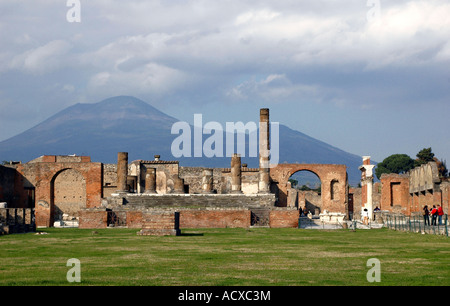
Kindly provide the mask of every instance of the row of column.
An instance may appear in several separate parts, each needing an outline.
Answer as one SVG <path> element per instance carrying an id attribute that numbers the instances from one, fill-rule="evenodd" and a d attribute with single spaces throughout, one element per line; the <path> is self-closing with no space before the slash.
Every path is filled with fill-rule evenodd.
<path id="1" fill-rule="evenodd" d="M 242 194 L 242 189 L 241 171 L 242 167 L 240 154 L 233 154 L 231 161 L 231 193 L 236 194 Z M 124 152 L 120 152 L 118 155 L 118 165 L 117 169 L 118 179 L 118 193 L 126 193 L 127 191 L 126 185 L 128 172 L 128 153 Z M 156 168 L 147 168 L 145 179 L 145 194 L 156 194 Z M 213 193 L 213 169 L 204 169 L 202 173 L 202 193 Z M 174 180 L 174 193 L 184 193 L 184 179 L 177 177 Z"/>
<path id="2" fill-rule="evenodd" d="M 269 134 L 269 108 L 260 109 L 259 144 L 259 180 L 258 185 L 259 193 L 270 193 L 270 163 L 269 155 L 270 151 Z M 117 169 L 118 179 L 118 193 L 127 193 L 126 189 L 128 170 L 128 152 L 118 152 L 118 165 Z M 238 154 L 233 154 L 231 161 L 231 193 L 242 194 L 241 183 L 241 156 Z M 144 193 L 156 193 L 156 169 L 152 168 L 147 169 L 145 181 L 145 189 Z M 202 174 L 202 193 L 211 193 L 213 190 L 213 169 L 205 169 Z M 177 193 L 184 193 L 184 180 L 178 177 L 174 179 L 174 191 Z"/>
<path id="3" fill-rule="evenodd" d="M 118 152 L 117 175 L 117 193 L 128 193 L 127 187 L 128 165 L 128 152 Z M 145 181 L 145 194 L 156 194 L 156 168 L 147 168 L 146 172 Z M 174 193 L 184 193 L 184 179 L 177 177 L 174 180 Z"/>

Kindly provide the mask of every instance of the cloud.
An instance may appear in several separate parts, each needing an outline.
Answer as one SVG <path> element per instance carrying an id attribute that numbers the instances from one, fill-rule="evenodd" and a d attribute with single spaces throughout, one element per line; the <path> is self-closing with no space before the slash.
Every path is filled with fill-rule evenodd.
<path id="1" fill-rule="evenodd" d="M 434 92 L 443 92 L 445 83 L 422 80 L 422 89 L 416 86 L 412 90 L 403 79 L 411 80 L 412 76 L 426 69 L 430 80 L 449 77 L 443 68 L 450 62 L 450 21 L 447 17 L 450 13 L 450 5 L 444 0 L 380 1 L 380 17 L 374 21 L 368 20 L 367 15 L 371 8 L 366 1 L 255 1 L 247 0 L 232 2 L 197 0 L 164 2 L 158 1 L 109 1 L 81 2 L 82 23 L 74 24 L 64 21 L 68 7 L 56 1 L 34 1 L 25 5 L 7 0 L 0 5 L 5 12 L 0 25 L 0 41 L 3 47 L 0 53 L 0 77 L 7 78 L 11 74 L 38 75 L 51 84 L 72 84 L 61 92 L 87 100 L 119 94 L 139 94 L 143 96 L 158 97 L 162 106 L 169 99 L 204 104 L 212 101 L 225 103 L 263 100 L 286 104 L 306 101 L 335 103 L 343 107 L 352 107 L 356 104 L 373 105 L 367 101 L 361 102 L 361 96 L 376 96 L 381 103 L 403 103 L 396 93 L 417 91 L 432 87 Z M 396 80 L 398 88 L 391 90 L 392 78 Z M 15 93 L 4 93 L 12 99 Z M 375 83 L 379 92 L 373 93 Z M 395 91 L 395 99 L 388 98 Z M 65 80 L 54 79 L 63 75 Z M 449 95 L 442 93 L 441 100 Z M 424 96 L 415 92 L 416 97 Z"/>
<path id="2" fill-rule="evenodd" d="M 63 40 L 54 40 L 44 45 L 27 51 L 14 57 L 10 65 L 10 69 L 16 69 L 21 70 L 27 73 L 36 74 L 42 74 L 51 72 L 55 70 L 64 68 L 64 63 L 68 61 L 67 55 L 72 47 L 69 43 Z"/>

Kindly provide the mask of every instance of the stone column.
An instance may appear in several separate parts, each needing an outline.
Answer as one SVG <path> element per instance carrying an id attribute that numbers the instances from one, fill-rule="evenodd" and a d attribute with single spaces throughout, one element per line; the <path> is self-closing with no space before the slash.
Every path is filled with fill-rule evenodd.
<path id="1" fill-rule="evenodd" d="M 117 172 L 117 192 L 120 193 L 126 193 L 128 192 L 127 187 L 128 165 L 128 153 L 126 152 L 120 152 L 118 153 Z"/>
<path id="2" fill-rule="evenodd" d="M 174 178 L 174 193 L 179 194 L 184 194 L 184 179 L 180 178 L 177 176 L 175 177 Z"/>
<path id="3" fill-rule="evenodd" d="M 269 156 L 270 152 L 269 135 L 269 109 L 265 108 L 260 110 L 259 137 L 259 193 L 270 193 L 270 167 Z"/>
<path id="4" fill-rule="evenodd" d="M 239 154 L 234 153 L 232 157 L 231 162 L 231 193 L 235 193 L 238 194 L 242 193 L 241 182 L 241 158 L 240 154 Z"/>
<path id="5" fill-rule="evenodd" d="M 362 193 L 363 197 L 362 198 L 362 204 L 365 206 L 361 208 L 362 211 L 365 207 L 368 211 L 369 215 L 369 220 L 373 222 L 373 179 L 374 181 L 373 172 L 373 168 L 376 166 L 370 164 L 370 156 L 363 156 L 363 165 L 359 167 L 359 168 L 362 173 L 361 179 Z"/>
<path id="6" fill-rule="evenodd" d="M 202 193 L 212 193 L 213 191 L 213 169 L 204 169 L 202 173 Z"/>
<path id="7" fill-rule="evenodd" d="M 148 168 L 146 169 L 145 184 L 145 192 L 143 193 L 150 194 L 155 194 L 156 192 L 156 168 Z"/>

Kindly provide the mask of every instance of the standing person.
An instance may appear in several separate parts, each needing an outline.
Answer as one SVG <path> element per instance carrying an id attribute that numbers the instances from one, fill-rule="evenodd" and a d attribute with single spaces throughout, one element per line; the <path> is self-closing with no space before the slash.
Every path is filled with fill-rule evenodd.
<path id="1" fill-rule="evenodd" d="M 431 211 L 432 219 L 431 225 L 436 225 L 437 214 L 437 210 L 435 205 L 433 205 L 433 207 Z"/>
<path id="2" fill-rule="evenodd" d="M 441 225 L 442 225 L 442 217 L 444 214 L 444 212 L 441 206 L 442 205 L 438 205 L 437 211 L 438 219 L 438 224 Z"/>
<path id="3" fill-rule="evenodd" d="M 426 204 L 425 207 L 423 209 L 424 224 L 430 226 L 429 212 L 428 207 Z"/>
<path id="4" fill-rule="evenodd" d="M 367 208 L 364 208 L 363 212 L 362 213 L 362 218 L 363 224 L 368 225 L 369 218 L 369 214 Z"/>

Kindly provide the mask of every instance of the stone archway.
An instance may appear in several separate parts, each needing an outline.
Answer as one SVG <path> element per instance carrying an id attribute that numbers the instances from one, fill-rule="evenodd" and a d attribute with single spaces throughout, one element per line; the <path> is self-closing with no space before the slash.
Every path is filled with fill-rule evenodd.
<path id="1" fill-rule="evenodd" d="M 277 206 L 283 207 L 287 206 L 287 190 L 289 186 L 288 181 L 291 176 L 296 172 L 304 170 L 312 172 L 318 176 L 321 182 L 322 211 L 337 213 L 341 213 L 347 215 L 348 193 L 348 184 L 347 169 L 345 165 L 321 164 L 278 164 L 278 165 L 270 169 L 270 176 L 273 184 L 277 185 L 278 197 L 278 201 Z"/>
<path id="2" fill-rule="evenodd" d="M 319 215 L 322 205 L 321 193 L 322 183 L 320 179 L 317 174 L 308 170 L 299 170 L 301 171 L 294 172 L 288 181 L 287 192 L 287 207 L 295 207 L 305 212 L 310 212 L 314 215 Z M 291 186 L 288 184 L 291 183 Z"/>
<path id="3" fill-rule="evenodd" d="M 60 170 L 55 174 L 51 181 L 51 212 L 53 221 L 66 221 L 76 219 L 79 215 L 79 211 L 84 208 L 86 208 L 86 180 L 81 172 L 71 168 Z"/>

